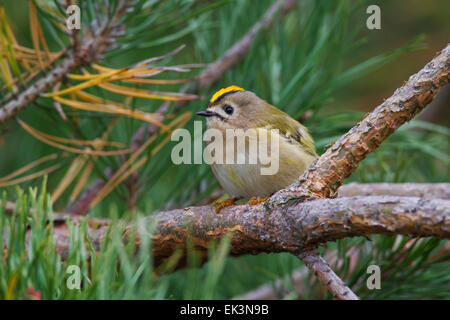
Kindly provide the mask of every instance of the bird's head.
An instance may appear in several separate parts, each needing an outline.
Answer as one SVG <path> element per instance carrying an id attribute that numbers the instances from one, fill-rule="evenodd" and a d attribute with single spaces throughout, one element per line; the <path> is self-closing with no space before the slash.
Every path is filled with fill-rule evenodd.
<path id="1" fill-rule="evenodd" d="M 234 129 L 239 128 L 246 129 L 250 127 L 254 120 L 260 118 L 269 105 L 265 101 L 261 99 L 252 92 L 248 91 L 236 86 L 230 86 L 220 90 L 214 94 L 210 101 L 206 110 L 198 112 L 197 115 L 206 117 L 207 121 L 207 126 L 210 128 L 225 129 Z"/>

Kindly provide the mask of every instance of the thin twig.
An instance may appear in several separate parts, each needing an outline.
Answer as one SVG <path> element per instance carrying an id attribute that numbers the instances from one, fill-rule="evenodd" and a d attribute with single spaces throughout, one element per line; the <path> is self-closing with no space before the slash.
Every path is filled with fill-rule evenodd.
<path id="1" fill-rule="evenodd" d="M 306 251 L 299 254 L 298 258 L 302 260 L 305 264 L 315 275 L 320 281 L 323 285 L 327 287 L 332 294 L 335 299 L 344 300 L 360 300 L 353 292 L 350 288 L 346 286 L 342 280 L 336 274 L 330 267 L 324 259 L 320 256 L 316 250 Z"/>
<path id="2" fill-rule="evenodd" d="M 233 298 L 233 300 L 273 300 L 289 298 L 304 299 L 308 297 L 314 299 L 317 294 L 323 295 L 322 290 L 319 292 L 312 292 L 311 279 L 307 279 L 309 274 L 308 269 L 304 267 L 300 267 L 282 278 L 262 285 L 247 292 Z M 337 250 L 335 249 L 325 253 L 324 258 L 330 266 L 337 265 L 342 265 L 344 263 L 343 259 L 338 259 Z M 350 256 L 350 259 L 358 259 L 361 247 L 352 247 L 346 255 Z M 353 271 L 350 264 L 349 274 Z"/>
<path id="3" fill-rule="evenodd" d="M 267 283 L 238 296 L 234 297 L 233 300 L 276 300 L 285 298 L 290 292 L 293 289 L 297 295 L 295 298 L 302 298 L 303 294 L 307 288 L 307 276 L 309 273 L 308 269 L 304 268 L 300 268 L 293 271 L 293 272 L 282 279 L 279 279 L 273 282 Z M 287 282 L 290 285 L 286 285 Z"/>
<path id="4" fill-rule="evenodd" d="M 262 18 L 254 24 L 250 30 L 237 42 L 229 49 L 226 52 L 222 57 L 210 65 L 203 73 L 202 78 L 199 82 L 199 90 L 210 86 L 222 77 L 226 72 L 234 67 L 238 63 L 244 59 L 254 41 L 259 33 L 265 28 L 271 24 L 279 11 L 282 8 L 283 15 L 285 15 L 296 6 L 297 0 L 278 0 L 270 7 Z"/>

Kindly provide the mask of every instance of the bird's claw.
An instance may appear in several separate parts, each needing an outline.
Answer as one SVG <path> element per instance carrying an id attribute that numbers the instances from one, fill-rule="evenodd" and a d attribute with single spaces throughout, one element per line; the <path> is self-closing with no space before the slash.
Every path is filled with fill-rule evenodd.
<path id="1" fill-rule="evenodd" d="M 248 202 L 249 205 L 256 205 L 264 202 L 268 199 L 270 198 L 268 197 L 263 198 L 259 197 L 252 197 Z"/>
<path id="2" fill-rule="evenodd" d="M 218 213 L 225 207 L 229 206 L 234 205 L 237 199 L 235 198 L 231 198 L 223 201 L 217 202 L 216 202 L 212 205 L 216 207 L 216 213 Z"/>

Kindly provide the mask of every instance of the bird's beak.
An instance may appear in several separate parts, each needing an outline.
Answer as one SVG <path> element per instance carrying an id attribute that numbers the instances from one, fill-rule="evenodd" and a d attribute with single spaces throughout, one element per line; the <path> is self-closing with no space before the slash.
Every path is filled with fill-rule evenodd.
<path id="1" fill-rule="evenodd" d="M 213 112 L 208 110 L 204 110 L 204 111 L 197 112 L 196 114 L 200 116 L 209 117 L 214 116 L 217 114 Z"/>

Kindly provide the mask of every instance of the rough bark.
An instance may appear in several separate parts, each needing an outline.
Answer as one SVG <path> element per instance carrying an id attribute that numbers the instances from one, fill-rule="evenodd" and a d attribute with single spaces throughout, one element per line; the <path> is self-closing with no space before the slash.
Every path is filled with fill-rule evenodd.
<path id="1" fill-rule="evenodd" d="M 211 241 L 219 241 L 227 234 L 232 233 L 230 254 L 234 256 L 275 252 L 288 252 L 298 256 L 301 252 L 315 249 L 318 245 L 348 237 L 382 234 L 390 235 L 399 234 L 412 237 L 433 237 L 450 239 L 450 200 L 436 199 L 424 199 L 415 197 L 375 196 L 320 199 L 284 206 L 274 206 L 270 208 L 266 204 L 252 205 L 242 205 L 224 208 L 218 215 L 212 206 L 193 207 L 160 212 L 137 222 L 146 226 L 157 226 L 152 236 L 153 250 L 153 259 L 156 265 L 160 265 L 177 250 L 182 249 L 186 252 L 188 236 L 198 254 L 206 258 Z M 107 224 L 100 224 L 100 228 L 92 228 L 90 236 L 97 250 L 107 231 Z M 58 251 L 64 257 L 69 245 L 67 232 L 61 232 L 57 241 Z M 125 237 L 130 229 L 125 230 Z"/>
<path id="2" fill-rule="evenodd" d="M 450 45 L 448 44 L 441 52 L 419 72 L 411 76 L 407 82 L 393 94 L 390 98 L 386 100 L 337 141 L 314 163 L 308 168 L 294 184 L 274 195 L 278 202 L 287 202 L 297 199 L 333 197 L 345 178 L 349 177 L 370 152 L 374 151 L 379 145 L 404 123 L 410 120 L 430 103 L 438 92 L 449 83 L 450 53 Z"/>
<path id="3" fill-rule="evenodd" d="M 34 84 L 5 105 L 0 108 L 0 124 L 13 117 L 18 113 L 36 100 L 41 94 L 46 92 L 58 83 L 68 74 L 82 64 L 81 61 L 78 61 L 72 57 L 69 57 L 56 67 L 51 70 L 47 75 L 39 80 Z"/>

